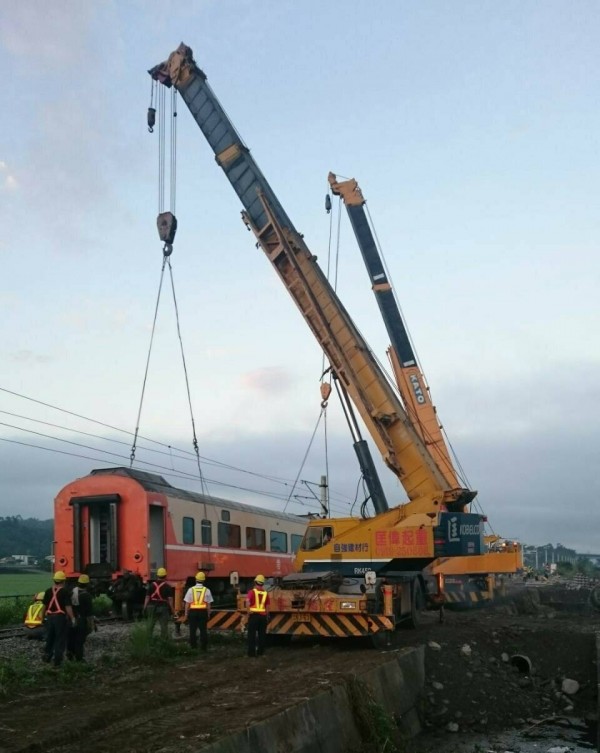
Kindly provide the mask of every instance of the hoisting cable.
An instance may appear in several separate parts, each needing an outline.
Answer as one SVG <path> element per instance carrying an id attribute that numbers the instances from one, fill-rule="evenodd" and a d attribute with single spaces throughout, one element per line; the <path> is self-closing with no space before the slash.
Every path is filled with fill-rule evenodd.
<path id="1" fill-rule="evenodd" d="M 174 282 L 172 267 L 169 257 L 165 255 L 166 263 L 168 264 L 174 305 L 176 317 L 176 322 L 185 379 L 186 387 L 192 430 L 194 451 L 196 456 L 198 471 L 202 493 L 206 495 L 209 494 L 202 471 L 197 437 L 196 432 L 188 374 L 181 331 L 179 314 Z"/>
<path id="2" fill-rule="evenodd" d="M 164 255 L 157 298 L 155 308 L 149 348 L 146 361 L 146 365 L 143 382 L 135 429 L 133 442 L 130 455 L 130 469 L 135 459 L 136 445 L 139 432 L 141 415 L 147 379 L 152 349 L 157 319 L 158 310 L 164 276 L 165 267 L 168 257 Z"/>
<path id="3" fill-rule="evenodd" d="M 291 500 L 298 482 L 300 475 L 301 474 L 305 464 L 317 431 L 320 422 L 326 408 L 321 408 L 321 410 L 307 448 L 298 472 L 287 500 L 282 511 L 285 512 Z"/>
<path id="4" fill-rule="evenodd" d="M 170 146 L 169 177 L 170 181 L 169 210 L 165 211 L 166 153 L 166 87 L 160 86 L 157 97 L 159 130 L 158 161 L 159 184 L 158 189 L 158 210 L 157 225 L 160 239 L 164 242 L 163 251 L 163 262 L 161 276 L 161 286 L 166 264 L 168 265 L 176 319 L 176 323 L 185 379 L 187 396 L 192 428 L 192 439 L 202 494 L 206 497 L 209 493 L 202 470 L 186 360 L 182 337 L 180 320 L 172 266 L 170 259 L 173 249 L 173 244 L 177 228 L 176 209 L 177 136 L 177 90 L 173 87 L 171 91 L 170 114 Z M 151 121 L 155 115 L 151 114 L 152 98 L 148 116 L 149 130 Z M 206 519 L 206 501 L 204 501 L 204 514 Z M 132 451 L 132 463 L 134 454 Z"/>

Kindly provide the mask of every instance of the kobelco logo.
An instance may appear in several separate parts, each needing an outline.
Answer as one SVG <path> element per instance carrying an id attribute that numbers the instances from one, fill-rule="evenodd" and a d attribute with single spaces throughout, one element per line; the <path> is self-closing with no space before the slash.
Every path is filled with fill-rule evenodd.
<path id="1" fill-rule="evenodd" d="M 460 540 L 458 526 L 458 521 L 456 517 L 451 517 L 448 521 L 448 542 L 459 542 Z"/>
<path id="2" fill-rule="evenodd" d="M 415 373 L 410 376 L 410 381 L 412 385 L 416 398 L 417 402 L 420 404 L 425 404 L 426 400 L 419 382 L 418 376 Z"/>

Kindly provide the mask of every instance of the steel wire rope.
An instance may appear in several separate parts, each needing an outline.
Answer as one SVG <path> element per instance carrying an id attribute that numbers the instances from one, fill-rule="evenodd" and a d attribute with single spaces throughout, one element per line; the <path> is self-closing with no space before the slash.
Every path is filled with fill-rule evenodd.
<path id="1" fill-rule="evenodd" d="M 430 389 L 422 367 L 421 360 L 409 329 L 401 306 L 396 294 L 396 290 L 390 270 L 374 224 L 369 209 L 368 204 L 365 200 L 365 207 L 369 223 L 371 229 L 389 282 L 391 286 L 393 296 L 400 313 L 421 374 L 425 380 L 426 387 L 430 395 Z M 449 468 L 457 474 L 458 478 L 466 488 L 471 488 L 470 482 L 454 447 L 443 425 L 438 419 L 440 430 L 446 441 L 456 465 L 456 468 L 450 464 Z M 482 508 L 478 499 L 475 503 L 480 509 Z"/>
<path id="2" fill-rule="evenodd" d="M 325 408 L 322 407 L 319 414 L 317 421 L 307 448 L 305 453 L 298 473 L 294 482 L 294 485 L 286 503 L 284 507 L 283 512 L 285 512 L 290 501 L 307 458 L 311 448 L 319 425 L 324 412 Z"/>
<path id="3" fill-rule="evenodd" d="M 130 455 L 130 469 L 135 459 L 136 445 L 138 435 L 142 409 L 146 386 L 152 349 L 157 319 L 159 305 L 164 275 L 165 267 L 168 257 L 164 256 L 161 271 L 159 287 L 155 306 L 152 329 L 142 387 L 133 442 Z"/>
<path id="4" fill-rule="evenodd" d="M 197 461 L 198 472 L 201 486 L 203 493 L 209 495 L 208 489 L 205 485 L 205 482 L 201 466 L 200 457 L 195 424 L 188 373 L 180 324 L 179 310 L 176 295 L 172 266 L 169 258 L 167 262 L 169 270 L 176 320 L 177 331 L 180 347 L 188 401 L 193 438 L 193 445 Z"/>

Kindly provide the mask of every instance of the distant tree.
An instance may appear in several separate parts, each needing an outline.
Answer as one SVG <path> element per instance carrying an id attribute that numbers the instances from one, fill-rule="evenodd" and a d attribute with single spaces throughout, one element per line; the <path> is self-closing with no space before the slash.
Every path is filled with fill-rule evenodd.
<path id="1" fill-rule="evenodd" d="M 16 554 L 26 554 L 41 560 L 50 553 L 53 539 L 53 520 L 41 520 L 34 518 L 23 519 L 20 515 L 16 516 L 0 517 L 0 558 L 6 557 Z"/>

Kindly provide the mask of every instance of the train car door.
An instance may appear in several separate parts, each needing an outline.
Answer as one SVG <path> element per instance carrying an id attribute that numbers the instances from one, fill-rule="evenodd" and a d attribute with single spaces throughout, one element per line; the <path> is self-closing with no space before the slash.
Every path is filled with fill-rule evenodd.
<path id="1" fill-rule="evenodd" d="M 150 504 L 149 509 L 149 556 L 150 568 L 153 570 L 165 566 L 165 561 L 164 550 L 165 544 L 164 525 L 165 527 L 164 509 L 162 506 Z"/>
<path id="2" fill-rule="evenodd" d="M 118 495 L 100 495 L 87 497 L 72 498 L 74 531 L 75 571 L 87 573 L 94 576 L 107 575 L 117 570 L 119 565 L 118 558 L 117 505 L 120 499 Z"/>

